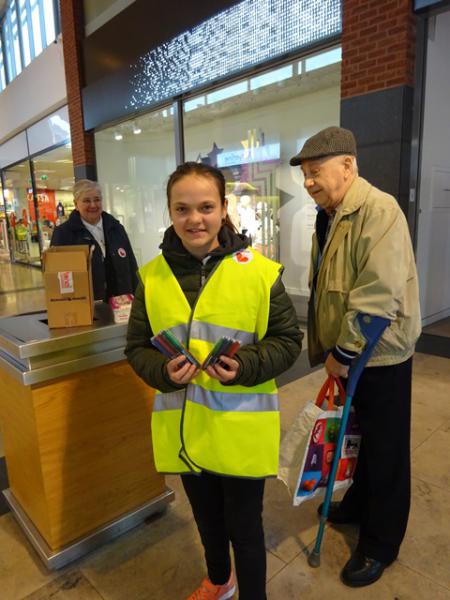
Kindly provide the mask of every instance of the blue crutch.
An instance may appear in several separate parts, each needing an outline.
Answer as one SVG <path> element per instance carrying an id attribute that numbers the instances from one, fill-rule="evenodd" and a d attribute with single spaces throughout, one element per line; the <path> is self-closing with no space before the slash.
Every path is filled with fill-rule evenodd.
<path id="1" fill-rule="evenodd" d="M 353 396 L 360 376 L 374 348 L 390 321 L 384 318 L 360 313 L 357 318 L 360 329 L 367 341 L 364 351 L 361 354 L 353 363 L 349 371 L 348 381 L 346 389 L 346 397 L 335 451 L 322 509 L 319 526 L 314 548 L 308 558 L 308 562 L 311 567 L 320 567 L 320 552 L 325 526 L 327 520 L 334 484 L 339 462 L 343 440 L 346 428 Z"/>

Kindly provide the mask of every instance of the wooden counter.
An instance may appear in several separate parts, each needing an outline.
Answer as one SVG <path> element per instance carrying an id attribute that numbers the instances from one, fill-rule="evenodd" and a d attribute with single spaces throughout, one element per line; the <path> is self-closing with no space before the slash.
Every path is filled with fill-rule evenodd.
<path id="1" fill-rule="evenodd" d="M 49 567 L 57 568 L 132 526 L 154 512 L 161 511 L 173 497 L 173 493 L 166 489 L 164 477 L 156 472 L 153 462 L 150 425 L 153 396 L 152 390 L 137 377 L 124 359 L 31 385 L 25 385 L 4 368 L 6 363 L 0 361 L 0 414 L 10 489 L 4 494 L 36 549 Z M 91 543 L 79 544 L 88 537 Z"/>

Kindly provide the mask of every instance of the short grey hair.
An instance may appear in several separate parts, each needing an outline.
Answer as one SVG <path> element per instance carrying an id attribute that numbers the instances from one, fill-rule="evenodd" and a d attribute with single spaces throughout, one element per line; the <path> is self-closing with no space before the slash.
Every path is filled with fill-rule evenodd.
<path id="1" fill-rule="evenodd" d="M 75 202 L 81 198 L 87 192 L 93 190 L 102 198 L 102 193 L 101 188 L 98 182 L 87 179 L 82 179 L 75 182 L 73 187 L 73 191 L 74 201 Z"/>

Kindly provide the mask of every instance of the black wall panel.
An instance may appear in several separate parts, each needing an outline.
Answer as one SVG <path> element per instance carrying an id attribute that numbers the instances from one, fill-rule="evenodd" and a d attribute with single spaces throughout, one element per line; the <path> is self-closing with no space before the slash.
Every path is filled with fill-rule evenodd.
<path id="1" fill-rule="evenodd" d="M 139 56 L 222 11 L 240 2 L 235 0 L 216 0 L 212 1 L 204 0 L 136 0 L 131 5 L 85 39 L 83 45 L 85 77 L 85 84 L 89 85 L 108 75 L 112 75 L 125 68 Z"/>
<path id="2" fill-rule="evenodd" d="M 396 197 L 405 213 L 408 213 L 412 125 L 413 89 L 407 85 L 341 100 L 341 125 L 353 131 L 358 145 L 358 159 L 359 173 L 371 183 L 382 190 Z"/>

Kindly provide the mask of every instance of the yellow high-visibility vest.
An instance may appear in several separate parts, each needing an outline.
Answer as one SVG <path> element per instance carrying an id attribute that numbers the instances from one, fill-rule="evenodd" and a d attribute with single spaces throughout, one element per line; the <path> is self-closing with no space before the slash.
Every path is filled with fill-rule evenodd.
<path id="1" fill-rule="evenodd" d="M 225 475 L 257 478 L 277 475 L 280 431 L 278 396 L 274 378 L 253 387 L 223 385 L 202 371 L 184 390 L 168 393 L 156 392 L 152 420 L 152 436 L 155 464 L 158 471 L 168 473 L 179 473 L 207 471 Z M 141 268 L 140 273 L 145 289 L 146 309 L 152 330 L 155 334 L 164 329 L 169 329 L 189 350 L 202 363 L 221 335 L 237 339 L 244 345 L 254 343 L 263 338 L 267 330 L 270 305 L 270 291 L 281 271 L 281 265 L 264 257 L 253 249 L 248 248 L 225 257 L 206 280 L 192 309 L 165 258 L 161 254 Z"/>

